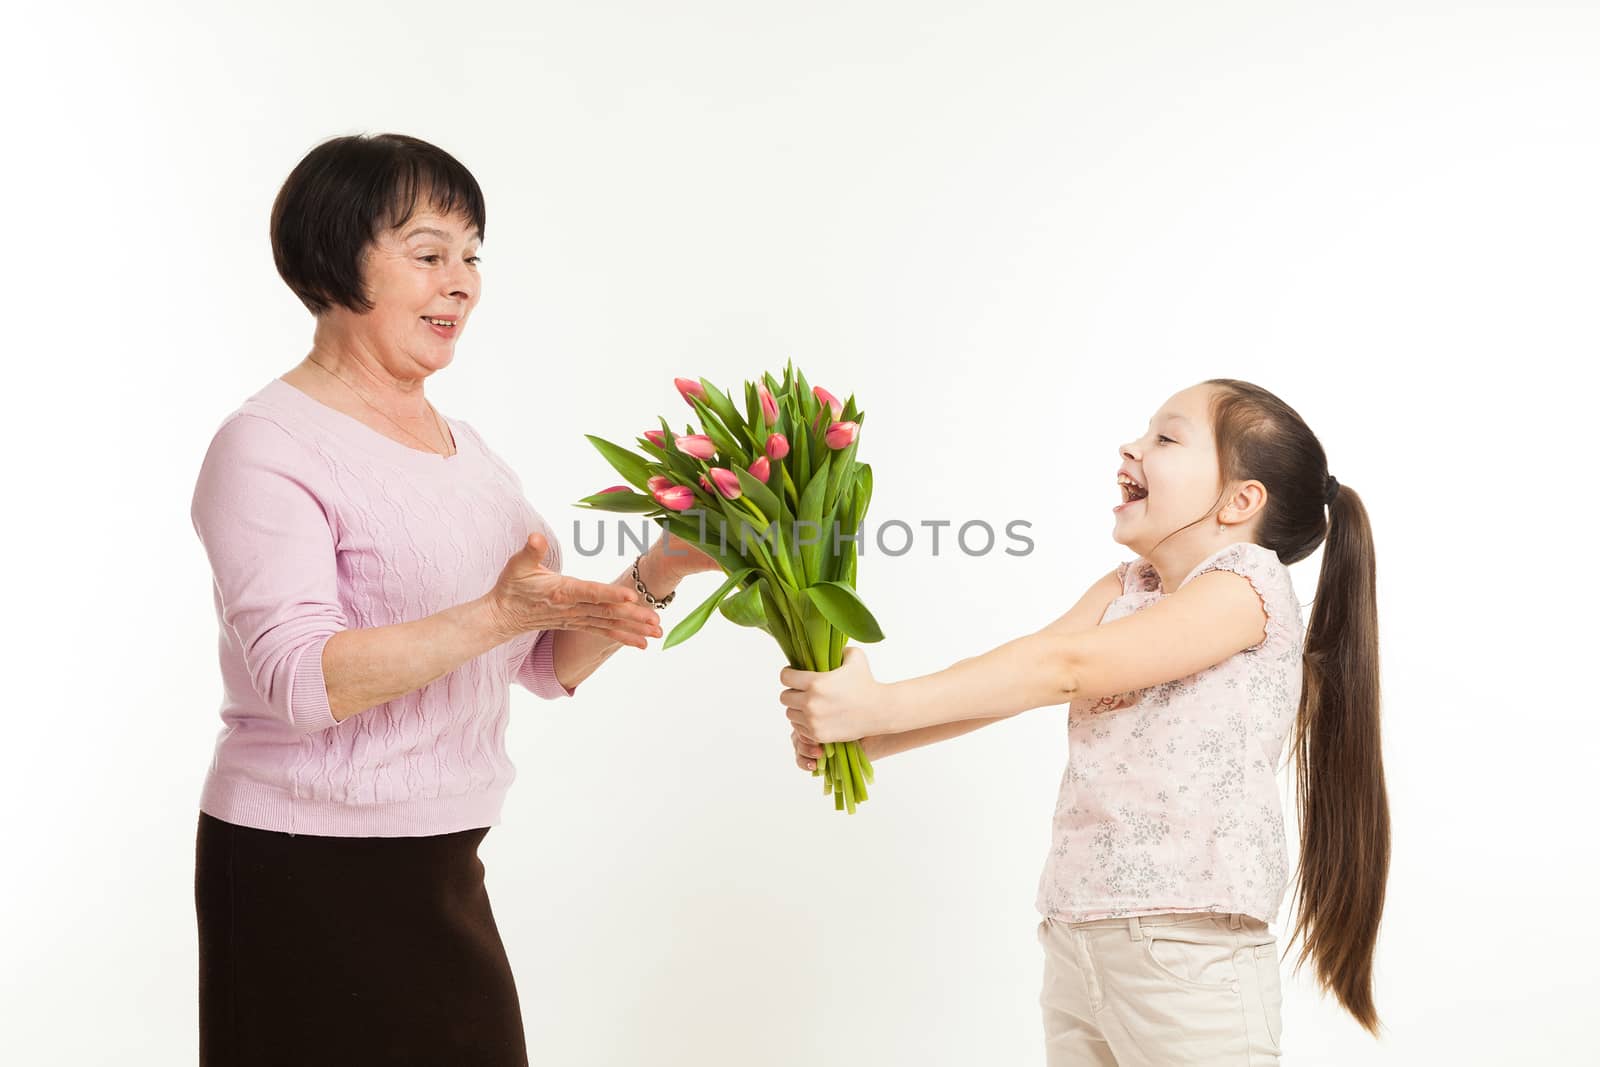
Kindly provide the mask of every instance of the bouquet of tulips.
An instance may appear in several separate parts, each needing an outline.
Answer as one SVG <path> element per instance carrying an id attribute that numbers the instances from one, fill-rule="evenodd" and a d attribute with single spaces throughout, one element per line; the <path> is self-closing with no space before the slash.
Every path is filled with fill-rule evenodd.
<path id="1" fill-rule="evenodd" d="M 812 387 L 790 363 L 780 383 L 767 373 L 756 383 L 745 382 L 743 408 L 706 379 L 677 378 L 674 383 L 701 423 L 676 434 L 665 419 L 637 439 L 637 452 L 589 434 L 589 439 L 626 482 L 583 499 L 580 506 L 606 511 L 649 515 L 667 532 L 718 560 L 728 579 L 669 633 L 663 647 L 671 648 L 699 631 L 715 609 L 736 624 L 763 629 L 775 639 L 791 667 L 824 672 L 840 667 L 846 638 L 875 643 L 884 635 L 855 590 L 859 529 L 872 493 L 871 467 L 854 459 L 863 416 L 852 397 L 843 404 L 825 389 Z M 826 744 L 814 774 L 824 777 L 824 792 L 833 794 L 835 808 L 853 813 L 873 779 L 873 769 L 856 741 Z"/>

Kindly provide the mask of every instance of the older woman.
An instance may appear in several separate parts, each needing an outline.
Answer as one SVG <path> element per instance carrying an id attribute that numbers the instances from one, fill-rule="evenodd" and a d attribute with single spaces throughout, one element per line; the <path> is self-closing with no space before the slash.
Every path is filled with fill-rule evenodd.
<path id="1" fill-rule="evenodd" d="M 490 909 L 477 852 L 515 775 L 503 744 L 512 681 L 545 699 L 564 699 L 622 644 L 644 648 L 681 577 L 717 564 L 680 542 L 656 544 L 611 584 L 563 576 L 557 539 L 524 497 L 520 480 L 467 421 L 440 415 L 423 395 L 427 377 L 448 366 L 481 292 L 477 253 L 484 231 L 484 201 L 474 177 L 448 153 L 409 136 L 340 137 L 315 147 L 287 178 L 272 209 L 271 237 L 278 272 L 317 320 L 306 360 L 263 386 L 221 423 L 205 455 L 192 500 L 192 521 L 212 565 L 223 691 L 222 728 L 200 800 L 197 857 L 201 1057 L 203 1064 L 526 1064 L 524 1037 L 513 976 Z"/>

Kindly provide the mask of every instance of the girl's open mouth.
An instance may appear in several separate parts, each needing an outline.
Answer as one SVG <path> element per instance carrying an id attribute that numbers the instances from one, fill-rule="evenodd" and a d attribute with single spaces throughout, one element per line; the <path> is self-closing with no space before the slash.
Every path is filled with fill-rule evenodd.
<path id="1" fill-rule="evenodd" d="M 1114 513 L 1119 512 L 1130 505 L 1143 500 L 1148 496 L 1148 490 L 1128 482 L 1123 481 L 1118 483 L 1123 497 L 1123 502 L 1112 509 Z"/>

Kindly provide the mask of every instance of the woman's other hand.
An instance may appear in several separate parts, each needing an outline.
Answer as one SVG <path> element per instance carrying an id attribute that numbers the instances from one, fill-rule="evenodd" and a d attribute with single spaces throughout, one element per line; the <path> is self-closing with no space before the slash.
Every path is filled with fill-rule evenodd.
<path id="1" fill-rule="evenodd" d="M 647 648 L 647 638 L 663 636 L 658 612 L 640 602 L 637 592 L 617 584 L 581 580 L 548 569 L 544 564 L 549 545 L 542 534 L 532 533 L 526 545 L 509 559 L 486 599 L 493 625 L 503 641 L 532 630 L 575 630 L 597 634 L 609 640 L 639 648 Z"/>
<path id="2" fill-rule="evenodd" d="M 721 570 L 721 564 L 714 558 L 687 541 L 663 531 L 662 535 L 649 548 L 648 555 L 654 557 L 654 573 L 662 574 L 675 584 L 690 574 Z"/>

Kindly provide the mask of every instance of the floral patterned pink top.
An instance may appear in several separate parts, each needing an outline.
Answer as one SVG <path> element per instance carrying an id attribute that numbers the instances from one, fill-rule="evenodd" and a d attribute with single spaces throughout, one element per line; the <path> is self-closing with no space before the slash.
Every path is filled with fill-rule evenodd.
<path id="1" fill-rule="evenodd" d="M 1299 606 L 1288 570 L 1273 551 L 1251 542 L 1235 542 L 1201 561 L 1179 586 L 1208 571 L 1224 569 L 1246 577 L 1262 600 L 1267 617 L 1265 640 L 1203 671 L 1154 686 L 1095 701 L 1073 701 L 1068 708 L 1068 758 L 1054 818 L 1052 847 L 1041 878 L 1036 905 L 1041 914 L 1072 922 L 1170 911 L 1239 913 L 1274 922 L 1286 888 L 1289 868 L 1276 770 L 1300 702 L 1303 632 Z M 1103 612 L 1102 625 L 1142 609 L 1166 596 L 1153 565 L 1141 557 L 1118 567 L 1124 590 Z"/>

